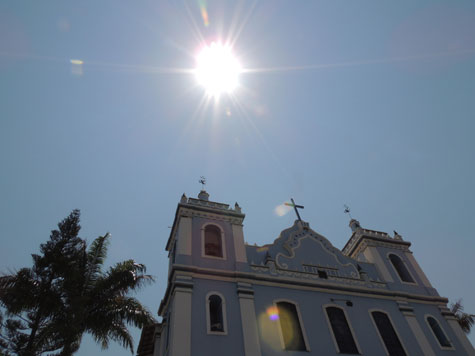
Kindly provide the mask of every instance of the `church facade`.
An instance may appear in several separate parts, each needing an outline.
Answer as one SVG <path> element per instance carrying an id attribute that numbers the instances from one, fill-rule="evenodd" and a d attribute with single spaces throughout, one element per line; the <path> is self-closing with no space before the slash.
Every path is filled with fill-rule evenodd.
<path id="1" fill-rule="evenodd" d="M 298 219 L 272 243 L 264 246 L 251 246 L 244 243 L 243 222 L 245 216 L 236 202 L 233 209 L 229 205 L 210 201 L 207 192 L 201 191 L 197 198 L 187 198 L 184 194 L 178 205 L 166 249 L 169 253 L 169 268 L 167 289 L 158 310 L 163 322 L 143 328 L 137 356 L 210 356 L 215 355 L 242 356 L 305 355 L 387 355 L 396 356 L 475 355 L 474 349 L 447 306 L 447 299 L 439 295 L 422 270 L 409 248 L 411 244 L 395 232 L 393 237 L 386 233 L 362 228 L 357 220 L 350 220 L 352 235 L 343 250 L 336 249 L 328 239 L 311 229 L 308 223 Z"/>

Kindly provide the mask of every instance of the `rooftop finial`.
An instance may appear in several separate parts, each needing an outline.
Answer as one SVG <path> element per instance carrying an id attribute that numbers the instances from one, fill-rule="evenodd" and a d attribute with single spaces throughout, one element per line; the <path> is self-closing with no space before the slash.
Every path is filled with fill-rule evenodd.
<path id="1" fill-rule="evenodd" d="M 350 218 L 350 220 L 352 220 L 351 211 L 349 207 L 345 204 L 344 205 L 344 212 L 346 215 L 347 213 Z"/>
<path id="2" fill-rule="evenodd" d="M 241 213 L 241 208 L 237 202 L 235 204 L 235 211 L 239 213 Z"/>
<path id="3" fill-rule="evenodd" d="M 204 176 L 200 176 L 199 182 L 202 186 L 202 190 L 204 191 L 205 190 L 204 188 L 206 184 L 206 178 Z"/>
<path id="4" fill-rule="evenodd" d="M 394 234 L 394 239 L 398 240 L 402 240 L 402 237 L 397 231 L 393 230 Z"/>
<path id="5" fill-rule="evenodd" d="M 349 215 L 348 216 L 350 217 L 350 221 L 349 225 L 352 231 L 354 232 L 361 227 L 359 221 L 353 218 L 352 219 L 350 207 L 345 204 L 344 205 L 344 213 Z"/>
<path id="6" fill-rule="evenodd" d="M 200 176 L 199 182 L 202 186 L 202 188 L 199 194 L 198 195 L 198 199 L 208 201 L 209 199 L 209 194 L 206 192 L 205 187 L 206 183 L 206 179 L 204 176 Z"/>
<path id="7" fill-rule="evenodd" d="M 181 201 L 179 202 L 183 203 L 187 203 L 188 198 L 186 196 L 184 192 L 181 198 Z"/>

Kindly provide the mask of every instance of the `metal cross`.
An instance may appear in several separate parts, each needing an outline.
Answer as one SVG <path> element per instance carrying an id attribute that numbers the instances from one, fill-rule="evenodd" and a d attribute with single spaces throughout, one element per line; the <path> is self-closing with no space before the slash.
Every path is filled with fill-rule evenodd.
<path id="1" fill-rule="evenodd" d="M 204 186 L 206 185 L 206 178 L 204 176 L 200 176 L 200 178 L 199 183 L 202 184 L 202 190 L 204 190 Z"/>
<path id="2" fill-rule="evenodd" d="M 296 205 L 293 198 L 291 198 L 291 202 L 293 203 L 284 203 L 284 205 L 288 206 L 293 207 L 297 216 L 299 221 L 302 221 L 300 217 L 299 213 L 297 209 L 299 208 L 303 209 L 304 207 L 305 206 L 297 205 Z"/>

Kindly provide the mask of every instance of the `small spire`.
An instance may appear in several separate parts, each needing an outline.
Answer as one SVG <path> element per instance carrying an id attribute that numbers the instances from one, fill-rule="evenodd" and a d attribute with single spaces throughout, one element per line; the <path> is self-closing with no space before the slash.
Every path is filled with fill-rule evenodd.
<path id="1" fill-rule="evenodd" d="M 394 234 L 394 239 L 399 240 L 403 240 L 401 235 L 398 234 L 397 231 L 393 230 Z"/>
<path id="2" fill-rule="evenodd" d="M 183 194 L 180 201 L 182 203 L 187 203 L 187 198 L 184 192 Z"/>
<path id="3" fill-rule="evenodd" d="M 236 201 L 235 205 L 235 209 L 234 210 L 239 213 L 241 213 L 241 208 Z"/>

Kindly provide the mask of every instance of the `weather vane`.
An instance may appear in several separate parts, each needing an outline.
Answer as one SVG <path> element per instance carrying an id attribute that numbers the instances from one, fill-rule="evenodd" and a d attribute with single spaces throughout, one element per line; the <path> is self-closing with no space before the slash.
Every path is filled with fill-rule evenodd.
<path id="1" fill-rule="evenodd" d="M 284 203 L 284 205 L 288 206 L 293 207 L 297 216 L 299 221 L 302 221 L 300 217 L 299 213 L 297 209 L 299 208 L 303 209 L 304 207 L 305 206 L 297 205 L 296 205 L 293 198 L 291 198 L 291 202 L 293 203 Z"/>
<path id="2" fill-rule="evenodd" d="M 351 212 L 350 213 L 350 209 L 345 203 L 344 206 L 344 212 L 346 215 L 347 213 L 350 218 L 351 219 L 352 219 Z"/>
<path id="3" fill-rule="evenodd" d="M 206 178 L 204 176 L 200 176 L 199 182 L 202 186 L 202 190 L 204 190 L 204 186 L 206 185 Z"/>

